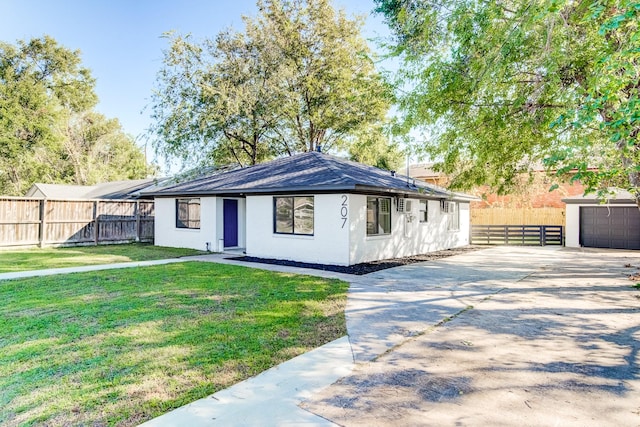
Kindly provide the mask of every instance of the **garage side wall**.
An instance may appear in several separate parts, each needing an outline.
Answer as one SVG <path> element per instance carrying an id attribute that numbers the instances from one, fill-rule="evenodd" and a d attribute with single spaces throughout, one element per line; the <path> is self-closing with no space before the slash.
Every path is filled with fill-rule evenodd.
<path id="1" fill-rule="evenodd" d="M 202 197 L 200 200 L 200 229 L 185 229 L 176 227 L 176 198 L 155 198 L 155 245 L 161 246 L 191 248 L 199 250 L 206 250 L 206 243 L 210 241 L 212 250 L 215 250 L 216 240 L 216 197 Z"/>
<path id="2" fill-rule="evenodd" d="M 397 201 L 392 197 L 391 220 L 391 233 L 386 235 L 367 236 L 367 195 L 350 195 L 351 226 L 350 231 L 351 250 L 350 259 L 351 264 L 393 258 L 409 256 L 468 245 L 470 230 L 470 216 L 469 203 L 457 203 L 459 211 L 459 228 L 455 230 L 449 230 L 450 216 L 441 210 L 440 200 L 428 200 L 428 220 L 420 223 L 419 214 L 419 203 L 417 199 L 411 199 L 412 210 L 403 214 L 397 211 Z"/>
<path id="3" fill-rule="evenodd" d="M 579 241 L 580 219 L 580 205 L 576 204 L 567 204 L 565 210 L 566 225 L 565 230 L 565 247 L 580 247 Z"/>
<path id="4" fill-rule="evenodd" d="M 279 234 L 274 232 L 274 205 L 273 196 L 246 196 L 246 251 L 247 255 L 264 258 L 271 258 L 323 264 L 348 265 L 349 261 L 349 230 L 348 217 L 342 218 L 344 211 L 344 198 L 339 194 L 328 194 L 324 195 L 314 195 L 314 235 L 303 235 Z"/>

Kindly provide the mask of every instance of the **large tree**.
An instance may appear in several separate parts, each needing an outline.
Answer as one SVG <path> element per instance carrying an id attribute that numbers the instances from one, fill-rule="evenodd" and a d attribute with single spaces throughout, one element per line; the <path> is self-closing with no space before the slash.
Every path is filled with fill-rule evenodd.
<path id="1" fill-rule="evenodd" d="M 0 194 L 21 195 L 35 182 L 55 183 L 68 182 L 80 182 L 93 183 L 103 177 L 129 178 L 146 176 L 151 170 L 138 165 L 141 155 L 131 138 L 125 143 L 121 139 L 119 143 L 111 146 L 118 152 L 126 145 L 127 155 L 103 156 L 100 160 L 101 169 L 110 168 L 113 173 L 88 175 L 88 170 L 94 166 L 87 163 L 83 167 L 86 173 L 79 171 L 78 147 L 72 148 L 77 141 L 78 132 L 87 125 L 87 121 L 78 118 L 91 116 L 91 110 L 98 101 L 94 89 L 95 82 L 88 69 L 82 66 L 79 51 L 72 51 L 60 45 L 52 38 L 46 36 L 28 41 L 18 41 L 16 45 L 0 42 Z M 111 125 L 109 133 L 121 133 L 120 127 Z M 132 167 L 136 173 L 129 173 Z"/>
<path id="2" fill-rule="evenodd" d="M 20 194 L 36 180 L 54 182 L 62 179 L 60 158 L 48 154 L 60 150 L 61 142 L 58 126 L 68 111 L 76 112 L 93 106 L 97 102 L 93 89 L 94 81 L 87 69 L 80 66 L 79 52 L 73 52 L 60 46 L 51 38 L 46 37 L 25 42 L 20 40 L 16 45 L 0 42 L 0 193 Z"/>
<path id="3" fill-rule="evenodd" d="M 219 34 L 214 40 L 206 40 L 202 43 L 194 42 L 190 36 L 182 36 L 171 33 L 165 35 L 171 45 L 164 53 L 164 64 L 158 75 L 157 86 L 152 98 L 152 117 L 155 123 L 152 127 L 156 148 L 167 158 L 178 157 L 185 164 L 201 163 L 212 164 L 238 163 L 242 165 L 258 163 L 268 158 L 270 152 L 266 135 L 277 125 L 278 92 L 274 89 L 278 86 L 273 80 L 278 66 L 268 62 L 268 57 L 259 44 L 254 43 L 247 35 L 228 30 Z"/>
<path id="4" fill-rule="evenodd" d="M 255 18 L 244 17 L 245 30 L 241 33 L 228 29 L 213 39 L 197 42 L 186 36 L 169 35 L 170 47 L 165 51 L 163 65 L 158 75 L 157 88 L 152 98 L 152 110 L 155 123 L 152 129 L 158 150 L 169 157 L 180 157 L 184 162 L 205 161 L 220 163 L 231 160 L 241 164 L 253 164 L 273 156 L 314 150 L 321 145 L 324 149 L 345 148 L 356 133 L 367 127 L 375 132 L 382 128 L 371 125 L 383 121 L 390 104 L 389 89 L 375 69 L 369 49 L 360 34 L 362 21 L 348 19 L 342 11 L 336 12 L 328 0 L 265 0 L 258 3 L 259 15 Z"/>
<path id="5" fill-rule="evenodd" d="M 453 185 L 463 189 L 484 183 L 501 192 L 506 192 L 518 181 L 517 177 L 538 162 L 544 162 L 551 172 L 583 181 L 589 192 L 616 186 L 631 190 L 640 206 L 640 29 L 640 2 L 631 0 L 536 0 L 445 0 L 434 2 L 411 0 L 376 0 L 377 10 L 384 15 L 395 36 L 395 53 L 404 59 L 399 82 L 405 93 L 400 103 L 406 119 L 406 129 L 423 128 L 426 152 L 439 161 L 442 170 L 453 177 Z"/>
<path id="6" fill-rule="evenodd" d="M 144 154 L 136 144 L 133 138 L 125 133 L 117 119 L 109 119 L 93 110 L 72 115 L 68 118 L 66 127 L 63 131 L 63 141 L 60 156 L 65 159 L 64 164 L 65 168 L 64 173 L 68 182 L 80 185 L 91 185 L 96 183 L 120 180 L 144 178 L 155 173 L 154 167 L 147 164 Z"/>

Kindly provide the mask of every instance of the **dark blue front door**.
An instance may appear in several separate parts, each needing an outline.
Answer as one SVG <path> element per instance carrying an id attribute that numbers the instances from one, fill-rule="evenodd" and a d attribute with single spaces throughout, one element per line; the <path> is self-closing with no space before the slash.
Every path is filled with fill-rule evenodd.
<path id="1" fill-rule="evenodd" d="M 224 242 L 224 247 L 233 247 L 238 246 L 238 201 L 231 199 L 223 199 L 223 216 L 224 232 L 223 236 Z"/>

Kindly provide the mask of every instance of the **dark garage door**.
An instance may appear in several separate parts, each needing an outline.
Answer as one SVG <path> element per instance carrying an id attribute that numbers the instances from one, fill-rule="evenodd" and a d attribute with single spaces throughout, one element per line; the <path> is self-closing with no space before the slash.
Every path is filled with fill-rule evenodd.
<path id="1" fill-rule="evenodd" d="M 640 249 L 640 212 L 637 207 L 580 207 L 580 245 L 587 247 L 612 248 L 625 249 Z"/>

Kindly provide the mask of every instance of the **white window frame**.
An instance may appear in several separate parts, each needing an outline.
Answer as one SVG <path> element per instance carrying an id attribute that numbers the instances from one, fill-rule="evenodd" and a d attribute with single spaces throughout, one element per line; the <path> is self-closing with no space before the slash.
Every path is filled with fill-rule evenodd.
<path id="1" fill-rule="evenodd" d="M 446 201 L 447 206 L 446 210 L 448 219 L 447 220 L 448 225 L 447 227 L 449 231 L 460 231 L 460 220 L 459 207 L 459 203 L 450 201 Z"/>
<path id="2" fill-rule="evenodd" d="M 418 213 L 420 223 L 426 223 L 428 222 L 428 218 L 429 204 L 428 200 L 419 200 L 419 215 Z"/>
<path id="3" fill-rule="evenodd" d="M 384 197 L 368 196 L 366 206 L 367 210 L 366 236 L 375 236 L 390 235 L 392 231 L 392 218 L 391 214 L 392 200 L 390 197 Z M 375 201 L 376 210 L 371 212 L 371 213 L 375 222 L 374 225 L 376 229 L 373 233 L 369 231 L 370 218 L 369 205 L 370 201 Z M 388 215 L 388 231 L 385 231 L 384 228 L 380 231 L 380 215 Z M 388 212 L 381 212 L 381 207 L 380 200 L 385 200 L 387 204 L 388 208 Z"/>

